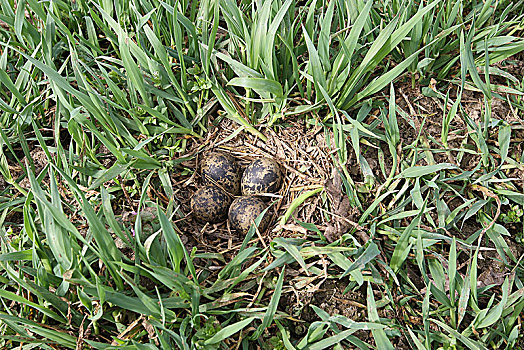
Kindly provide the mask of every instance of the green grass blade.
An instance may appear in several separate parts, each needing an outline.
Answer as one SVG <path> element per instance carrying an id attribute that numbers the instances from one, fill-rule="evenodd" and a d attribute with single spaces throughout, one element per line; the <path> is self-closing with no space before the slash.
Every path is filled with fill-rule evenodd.
<path id="1" fill-rule="evenodd" d="M 243 329 L 251 323 L 256 317 L 251 317 L 228 326 L 223 329 L 219 331 L 212 337 L 204 342 L 205 345 L 217 344 L 233 335 L 233 334 L 237 333 Z"/>

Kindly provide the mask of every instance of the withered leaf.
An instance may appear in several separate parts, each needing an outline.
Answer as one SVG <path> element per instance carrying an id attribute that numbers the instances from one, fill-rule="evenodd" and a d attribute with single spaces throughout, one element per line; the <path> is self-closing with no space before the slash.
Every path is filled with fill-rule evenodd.
<path id="1" fill-rule="evenodd" d="M 353 218 L 359 214 L 358 209 L 351 206 L 349 198 L 344 192 L 342 179 L 339 172 L 334 168 L 331 179 L 328 179 L 325 184 L 325 188 L 329 201 L 332 215 L 332 222 L 328 223 L 327 227 L 324 234 L 326 238 L 330 243 L 338 239 L 343 233 L 347 232 L 352 225 Z"/>

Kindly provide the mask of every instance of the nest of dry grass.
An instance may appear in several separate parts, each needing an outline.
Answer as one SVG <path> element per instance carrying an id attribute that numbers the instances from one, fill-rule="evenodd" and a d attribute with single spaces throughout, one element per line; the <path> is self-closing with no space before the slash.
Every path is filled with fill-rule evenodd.
<path id="1" fill-rule="evenodd" d="M 282 167 L 284 174 L 283 183 L 280 192 L 267 199 L 271 205 L 267 215 L 271 216 L 271 223 L 264 232 L 258 232 L 257 238 L 263 246 L 267 246 L 276 236 L 305 238 L 307 231 L 304 227 L 296 224 L 293 218 L 306 223 L 314 223 L 322 231 L 328 224 L 322 208 L 322 196 L 313 196 L 305 200 L 293 213 L 293 217 L 282 225 L 279 221 L 290 206 L 302 193 L 315 189 L 322 188 L 332 173 L 333 167 L 329 148 L 325 140 L 324 128 L 307 126 L 305 121 L 295 121 L 276 131 L 267 128 L 266 134 L 269 139 L 265 142 L 255 136 L 244 132 L 238 132 L 238 125 L 225 118 L 217 126 L 211 125 L 206 139 L 188 145 L 188 153 L 192 159 L 181 164 L 194 171 L 192 175 L 185 178 L 177 178 L 174 182 L 175 192 L 180 204 L 181 219 L 176 224 L 189 241 L 193 240 L 199 251 L 219 253 L 233 252 L 240 247 L 244 237 L 231 230 L 227 221 L 216 224 L 200 223 L 192 217 L 189 203 L 192 195 L 201 186 L 200 163 L 206 153 L 210 151 L 220 151 L 229 154 L 235 158 L 244 170 L 255 158 L 267 157 L 277 160 Z"/>

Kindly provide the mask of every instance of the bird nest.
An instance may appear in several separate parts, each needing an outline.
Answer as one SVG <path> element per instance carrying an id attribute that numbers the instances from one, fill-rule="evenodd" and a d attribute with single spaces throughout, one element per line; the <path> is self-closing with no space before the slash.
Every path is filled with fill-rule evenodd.
<path id="1" fill-rule="evenodd" d="M 218 151 L 230 154 L 241 166 L 242 170 L 255 159 L 262 157 L 268 157 L 278 161 L 283 170 L 283 183 L 279 192 L 269 197 L 270 208 L 266 214 L 270 217 L 270 224 L 266 230 L 257 232 L 253 239 L 260 242 L 262 246 L 266 246 L 276 237 L 306 238 L 312 233 L 318 238 L 323 239 L 323 233 L 332 231 L 333 222 L 328 219 L 330 213 L 327 203 L 331 197 L 322 191 L 326 185 L 333 187 L 333 174 L 337 174 L 333 167 L 333 151 L 325 140 L 331 136 L 322 125 L 312 125 L 304 120 L 288 122 L 285 127 L 264 130 L 268 141 L 263 141 L 258 137 L 240 130 L 237 124 L 225 118 L 219 124 L 210 126 L 206 139 L 193 141 L 188 146 L 189 160 L 180 164 L 192 175 L 174 175 L 173 180 L 176 186 L 175 195 L 179 203 L 179 217 L 175 223 L 189 246 L 196 246 L 198 251 L 220 253 L 234 253 L 241 245 L 245 237 L 231 229 L 227 220 L 217 224 L 202 223 L 195 219 L 191 212 L 190 198 L 202 184 L 200 165 L 206 153 L 212 151 Z M 341 196 L 342 184 L 338 181 L 339 191 Z"/>

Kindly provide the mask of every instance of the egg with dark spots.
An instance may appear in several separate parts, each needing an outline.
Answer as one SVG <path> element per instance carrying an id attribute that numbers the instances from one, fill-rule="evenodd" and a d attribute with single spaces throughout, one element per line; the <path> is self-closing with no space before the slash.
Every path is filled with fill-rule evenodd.
<path id="1" fill-rule="evenodd" d="M 245 169 L 241 183 L 241 190 L 243 195 L 258 195 L 266 193 L 277 193 L 280 189 L 282 182 L 282 172 L 278 163 L 272 159 L 266 158 L 260 158 L 255 160 Z"/>
<path id="2" fill-rule="evenodd" d="M 235 199 L 232 203 L 229 209 L 229 220 L 231 229 L 243 233 L 247 233 L 257 217 L 267 208 L 266 204 L 259 198 L 252 196 L 243 196 Z M 269 221 L 269 216 L 266 214 L 262 219 L 258 228 L 259 231 L 263 231 L 267 228 Z"/>
<path id="3" fill-rule="evenodd" d="M 211 152 L 206 155 L 202 164 L 201 171 L 204 184 L 217 186 L 234 195 L 238 195 L 240 192 L 240 183 L 241 179 L 240 172 L 240 168 L 234 158 L 229 155 L 217 152 Z"/>
<path id="4" fill-rule="evenodd" d="M 190 205 L 194 216 L 197 220 L 202 222 L 217 223 L 225 220 L 227 217 L 229 206 L 231 205 L 232 199 L 225 191 L 215 186 L 209 185 L 211 186 L 205 186 L 200 189 L 192 196 Z"/>

